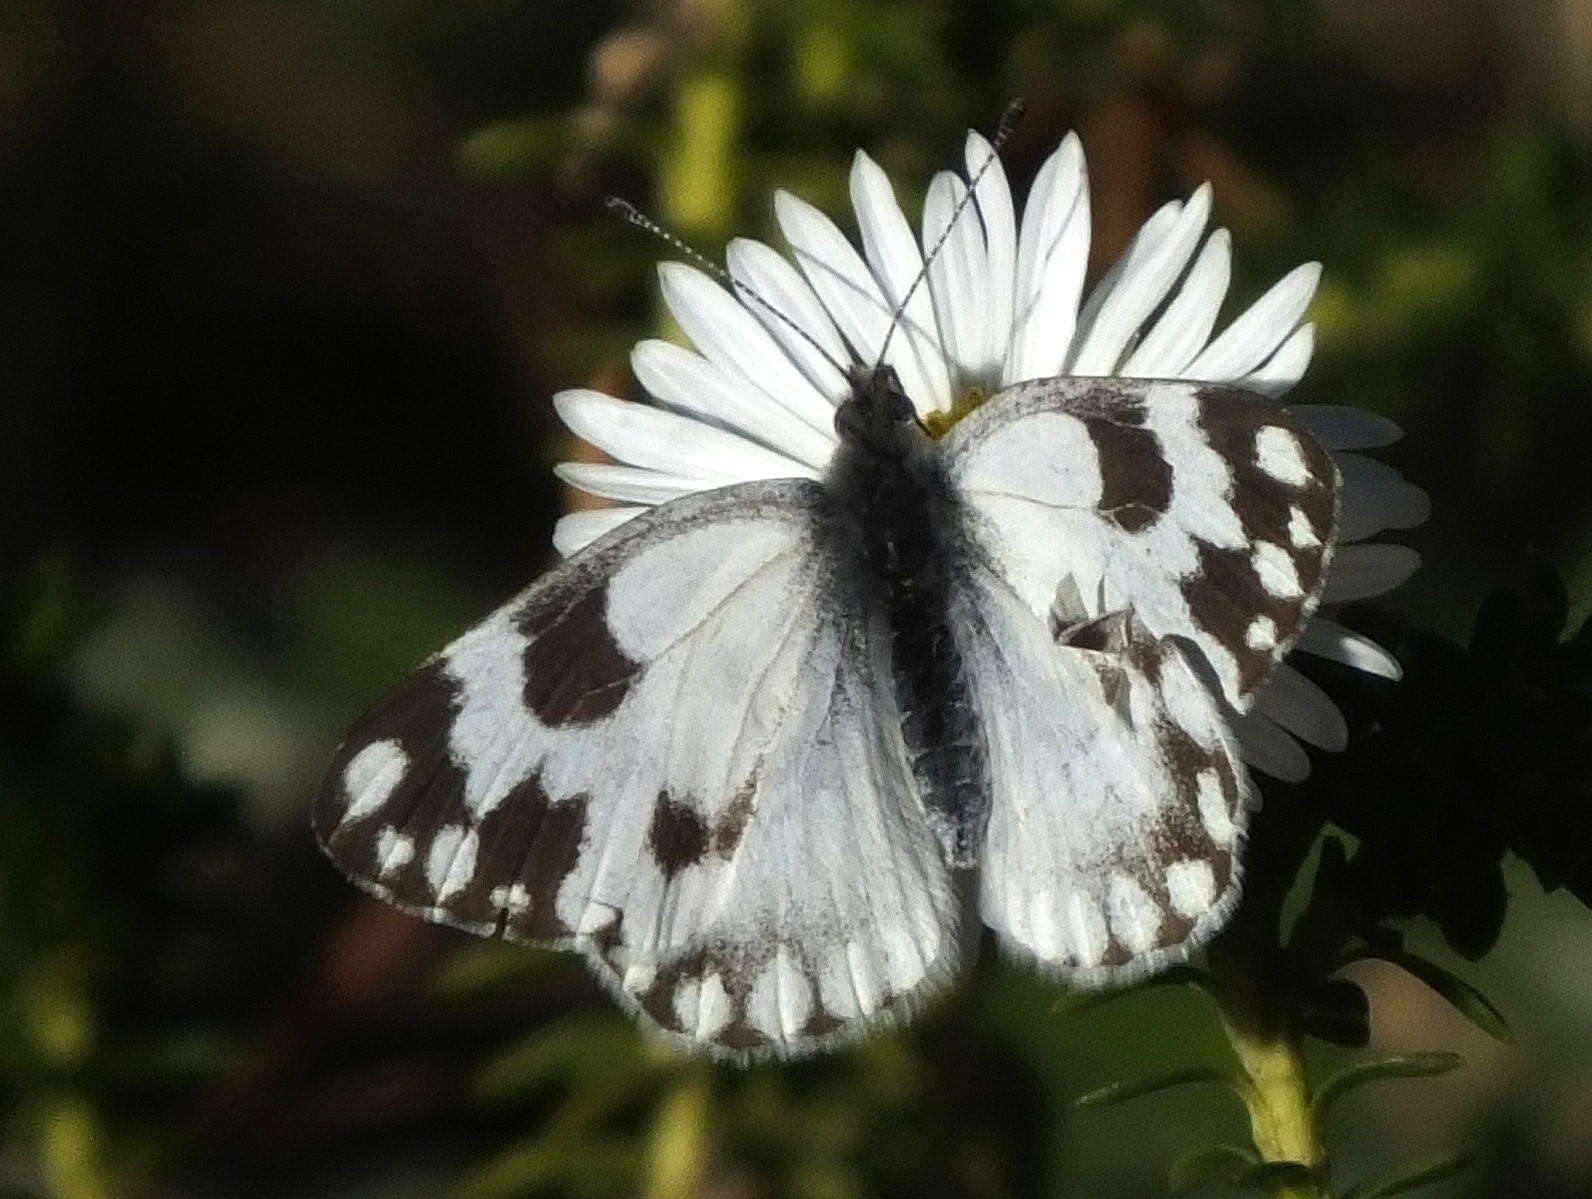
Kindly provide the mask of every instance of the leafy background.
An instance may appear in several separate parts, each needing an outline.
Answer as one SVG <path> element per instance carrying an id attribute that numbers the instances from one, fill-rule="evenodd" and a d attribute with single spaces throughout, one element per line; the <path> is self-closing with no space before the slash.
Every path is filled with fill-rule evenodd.
<path id="1" fill-rule="evenodd" d="M 1510 1044 L 1489 1038 L 1427 986 L 1382 962 L 1348 968 L 1370 999 L 1372 1050 L 1463 1055 L 1442 1077 L 1354 1090 L 1329 1122 L 1335 1168 L 1349 1182 L 1421 1153 L 1467 1149 L 1473 1168 L 1430 1194 L 1553 1197 L 1592 1194 L 1592 952 L 1587 640 L 1552 647 L 1586 618 L 1592 584 L 1592 6 L 1585 0 L 1057 0 L 656 0 L 143 0 L 12 1 L 0 9 L 0 406 L 0 600 L 0 1195 L 101 1196 L 999 1196 L 1155 1194 L 1176 1152 L 1245 1134 L 1241 1107 L 1204 1084 L 1081 1112 L 1071 1100 L 1114 1079 L 1227 1062 L 1221 1033 L 1197 990 L 1165 987 L 1079 1010 L 1037 979 L 987 960 L 927 1020 L 829 1060 L 739 1073 L 684 1062 L 643 1042 L 567 958 L 482 944 L 401 918 L 352 893 L 312 848 L 306 805 L 343 726 L 407 667 L 546 566 L 559 495 L 547 467 L 571 452 L 546 398 L 575 382 L 626 388 L 625 347 L 658 323 L 648 265 L 658 249 L 600 210 L 604 193 L 630 195 L 713 254 L 733 232 L 770 233 L 769 191 L 784 185 L 843 217 L 845 167 L 858 144 L 883 161 L 907 200 L 1016 94 L 1031 105 L 1006 158 L 1020 189 L 1065 128 L 1082 131 L 1094 181 L 1097 268 L 1156 204 L 1210 178 L 1237 247 L 1241 299 L 1299 260 L 1323 259 L 1318 359 L 1298 398 L 1365 405 L 1409 430 L 1390 457 L 1434 495 L 1434 519 L 1410 536 L 1428 566 L 1362 622 L 1382 628 L 1420 668 L 1398 692 L 1346 697 L 1366 747 L 1326 772 L 1327 812 L 1369 855 L 1409 947 L 1481 984 L 1515 1030 Z M 1313 1039 L 1312 1062 L 1327 1070 L 1354 1055 Z M 1273 807 L 1321 800 L 1274 792 Z"/>

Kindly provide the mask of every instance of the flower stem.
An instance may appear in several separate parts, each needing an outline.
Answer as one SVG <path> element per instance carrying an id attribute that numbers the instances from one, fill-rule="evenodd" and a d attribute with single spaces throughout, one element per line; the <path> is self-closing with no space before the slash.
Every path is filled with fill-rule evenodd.
<path id="1" fill-rule="evenodd" d="M 1242 957 L 1212 954 L 1213 993 L 1220 1010 L 1222 1026 L 1247 1084 L 1241 1091 L 1248 1110 L 1254 1144 L 1264 1162 L 1296 1162 L 1310 1169 L 1312 1177 L 1307 1181 L 1279 1181 L 1272 1193 L 1276 1199 L 1326 1199 L 1327 1155 L 1310 1102 L 1311 1094 L 1306 1071 L 1302 1037 L 1277 989 L 1266 985 Z"/>

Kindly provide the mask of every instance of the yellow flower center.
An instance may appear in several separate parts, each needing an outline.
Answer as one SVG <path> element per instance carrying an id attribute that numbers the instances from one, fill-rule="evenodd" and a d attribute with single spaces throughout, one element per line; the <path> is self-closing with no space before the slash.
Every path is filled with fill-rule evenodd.
<path id="1" fill-rule="evenodd" d="M 944 436 L 953 426 L 987 400 L 991 393 L 983 387 L 975 385 L 968 388 L 955 397 L 949 410 L 929 412 L 923 419 L 923 423 L 931 437 L 937 440 Z"/>

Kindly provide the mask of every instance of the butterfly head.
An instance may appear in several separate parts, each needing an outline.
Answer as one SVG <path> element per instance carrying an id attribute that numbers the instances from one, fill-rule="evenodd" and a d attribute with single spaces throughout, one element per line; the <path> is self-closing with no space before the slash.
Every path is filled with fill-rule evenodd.
<path id="1" fill-rule="evenodd" d="M 906 394 L 895 369 L 882 364 L 871 367 L 854 366 L 850 371 L 851 393 L 836 412 L 835 427 L 842 444 L 880 454 L 897 445 L 908 429 L 921 427 L 916 408 Z"/>

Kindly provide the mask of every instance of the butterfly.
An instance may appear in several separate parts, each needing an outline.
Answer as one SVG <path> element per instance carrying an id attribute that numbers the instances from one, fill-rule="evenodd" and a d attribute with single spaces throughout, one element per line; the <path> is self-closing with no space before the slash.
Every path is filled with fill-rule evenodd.
<path id="1" fill-rule="evenodd" d="M 335 757 L 312 818 L 320 845 L 355 883 L 409 913 L 480 934 L 580 951 L 622 1005 L 676 1042 L 734 1060 L 809 1053 L 907 1013 L 949 979 L 981 923 L 1009 954 L 1079 986 L 1127 982 L 1185 957 L 1220 927 L 1238 899 L 1241 845 L 1253 795 L 1232 728 L 1316 609 L 1337 535 L 1340 479 L 1332 457 L 1286 409 L 1241 387 L 1177 380 L 1055 376 L 1006 386 L 947 429 L 925 426 L 885 351 L 1009 129 L 1015 105 L 890 321 L 873 364 L 845 366 L 755 290 L 727 278 L 843 373 L 848 391 L 833 415 L 837 446 L 818 478 L 769 478 L 693 491 L 630 515 L 426 662 L 356 725 Z M 620 201 L 620 215 L 701 258 Z"/>
<path id="2" fill-rule="evenodd" d="M 1334 545 L 1339 475 L 1327 452 L 1283 407 L 1239 388 L 1172 380 L 1042 377 L 1001 390 L 937 439 L 924 429 L 890 366 L 852 367 L 850 395 L 835 414 L 840 445 L 824 477 L 740 483 L 660 503 L 599 538 L 425 663 L 357 724 L 335 758 L 313 816 L 319 843 L 351 880 L 406 912 L 480 934 L 580 951 L 621 1004 L 676 1041 L 732 1059 L 809 1053 L 908 1012 L 956 972 L 969 928 L 987 924 L 1005 951 L 1073 984 L 1096 986 L 1135 979 L 1184 957 L 1220 927 L 1236 901 L 1250 787 L 1226 714 L 1246 707 L 1316 607 Z"/>

